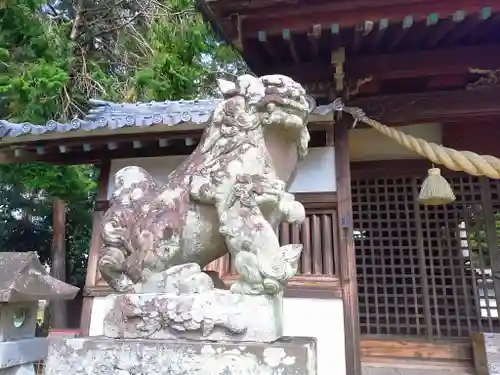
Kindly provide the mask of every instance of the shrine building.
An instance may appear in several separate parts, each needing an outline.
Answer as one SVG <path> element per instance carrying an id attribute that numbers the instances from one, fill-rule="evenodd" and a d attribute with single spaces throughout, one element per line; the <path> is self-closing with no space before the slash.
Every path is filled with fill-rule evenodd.
<path id="1" fill-rule="evenodd" d="M 500 263 L 499 251 L 500 183 L 496 180 L 442 170 L 458 198 L 453 204 L 433 207 L 422 206 L 417 201 L 418 191 L 431 163 L 366 126 L 351 128 L 352 119 L 345 115 L 334 124 L 325 124 L 325 147 L 334 139 L 337 190 L 332 207 L 336 212 L 337 237 L 334 243 L 335 275 L 343 304 L 346 374 L 360 374 L 360 363 L 397 364 L 404 363 L 420 370 L 422 365 L 474 373 L 473 345 L 480 333 L 499 331 Z M 375 0 L 335 1 L 201 0 L 199 7 L 216 32 L 239 51 L 251 69 L 258 75 L 277 73 L 288 75 L 304 85 L 320 104 L 327 104 L 337 97 L 343 98 L 348 105 L 362 108 L 368 116 L 411 135 L 448 147 L 499 157 L 499 121 L 500 3 L 460 1 Z M 321 220 L 310 208 L 310 222 L 303 227 L 300 238 L 314 255 L 315 244 L 321 243 L 323 255 L 329 251 L 323 246 L 326 230 L 316 229 Z M 322 284 L 314 256 L 309 264 L 305 250 L 300 277 L 315 279 L 309 286 L 312 290 Z M 330 361 L 338 355 L 337 349 L 330 346 Z M 313 307 L 302 312 L 315 316 Z M 338 319 L 332 309 L 329 319 Z"/>

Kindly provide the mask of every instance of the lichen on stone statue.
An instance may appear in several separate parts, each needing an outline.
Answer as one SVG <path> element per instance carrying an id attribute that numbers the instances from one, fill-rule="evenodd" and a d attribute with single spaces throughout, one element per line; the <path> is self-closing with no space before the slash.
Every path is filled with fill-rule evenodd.
<path id="1" fill-rule="evenodd" d="M 307 119 L 314 106 L 302 87 L 290 78 L 279 75 L 257 77 L 242 75 L 235 83 L 219 82 L 225 98 L 216 108 L 197 149 L 170 175 L 166 184 L 157 184 L 145 170 L 133 166 L 122 169 L 115 175 L 115 189 L 102 222 L 102 234 L 103 246 L 100 254 L 99 269 L 104 279 L 117 291 L 143 293 L 201 294 L 204 290 L 214 294 L 210 278 L 202 272 L 201 268 L 229 252 L 240 278 L 231 286 L 232 293 L 256 295 L 278 295 L 296 272 L 302 245 L 296 244 L 280 246 L 276 231 L 281 222 L 301 223 L 305 218 L 304 207 L 286 191 L 293 177 L 298 160 L 306 156 L 309 138 Z M 193 264 L 198 266 L 197 272 L 193 272 Z"/>

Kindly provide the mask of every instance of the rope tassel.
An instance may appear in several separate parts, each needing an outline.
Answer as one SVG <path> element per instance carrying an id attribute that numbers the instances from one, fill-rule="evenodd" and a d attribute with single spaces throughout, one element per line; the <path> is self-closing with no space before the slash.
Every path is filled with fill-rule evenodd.
<path id="1" fill-rule="evenodd" d="M 428 170 L 428 175 L 422 185 L 418 199 L 421 204 L 432 206 L 448 204 L 454 202 L 456 198 L 448 181 L 442 176 L 439 168 L 432 168 Z"/>

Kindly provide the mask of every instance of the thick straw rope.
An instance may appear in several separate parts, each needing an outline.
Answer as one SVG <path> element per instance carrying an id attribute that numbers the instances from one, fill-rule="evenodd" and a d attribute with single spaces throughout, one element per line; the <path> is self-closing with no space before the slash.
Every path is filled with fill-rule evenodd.
<path id="1" fill-rule="evenodd" d="M 458 151 L 454 149 L 445 147 L 441 145 L 423 140 L 406 134 L 382 124 L 377 121 L 367 117 L 362 109 L 354 107 L 346 107 L 339 98 L 333 104 L 333 109 L 337 111 L 342 111 L 351 114 L 356 122 L 362 122 L 368 124 L 381 133 L 391 138 L 401 145 L 411 150 L 437 164 L 441 164 L 453 171 L 462 171 L 474 176 L 486 176 L 495 179 L 500 179 L 500 159 L 489 155 L 481 155 L 468 151 Z"/>

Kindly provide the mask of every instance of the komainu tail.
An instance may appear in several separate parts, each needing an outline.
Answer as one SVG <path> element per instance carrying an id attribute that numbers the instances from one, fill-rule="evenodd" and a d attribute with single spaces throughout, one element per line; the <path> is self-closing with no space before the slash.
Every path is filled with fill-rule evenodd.
<path id="1" fill-rule="evenodd" d="M 102 245 L 98 263 L 99 269 L 105 281 L 114 289 L 118 291 L 125 291 L 134 284 L 140 281 L 142 276 L 140 269 L 144 255 L 142 251 L 133 245 L 132 237 L 138 218 L 134 218 L 144 199 L 151 192 L 157 190 L 157 186 L 151 175 L 146 171 L 139 167 L 132 166 L 121 169 L 116 173 L 114 181 L 114 190 L 110 202 L 110 206 L 103 217 L 101 228 Z"/>

